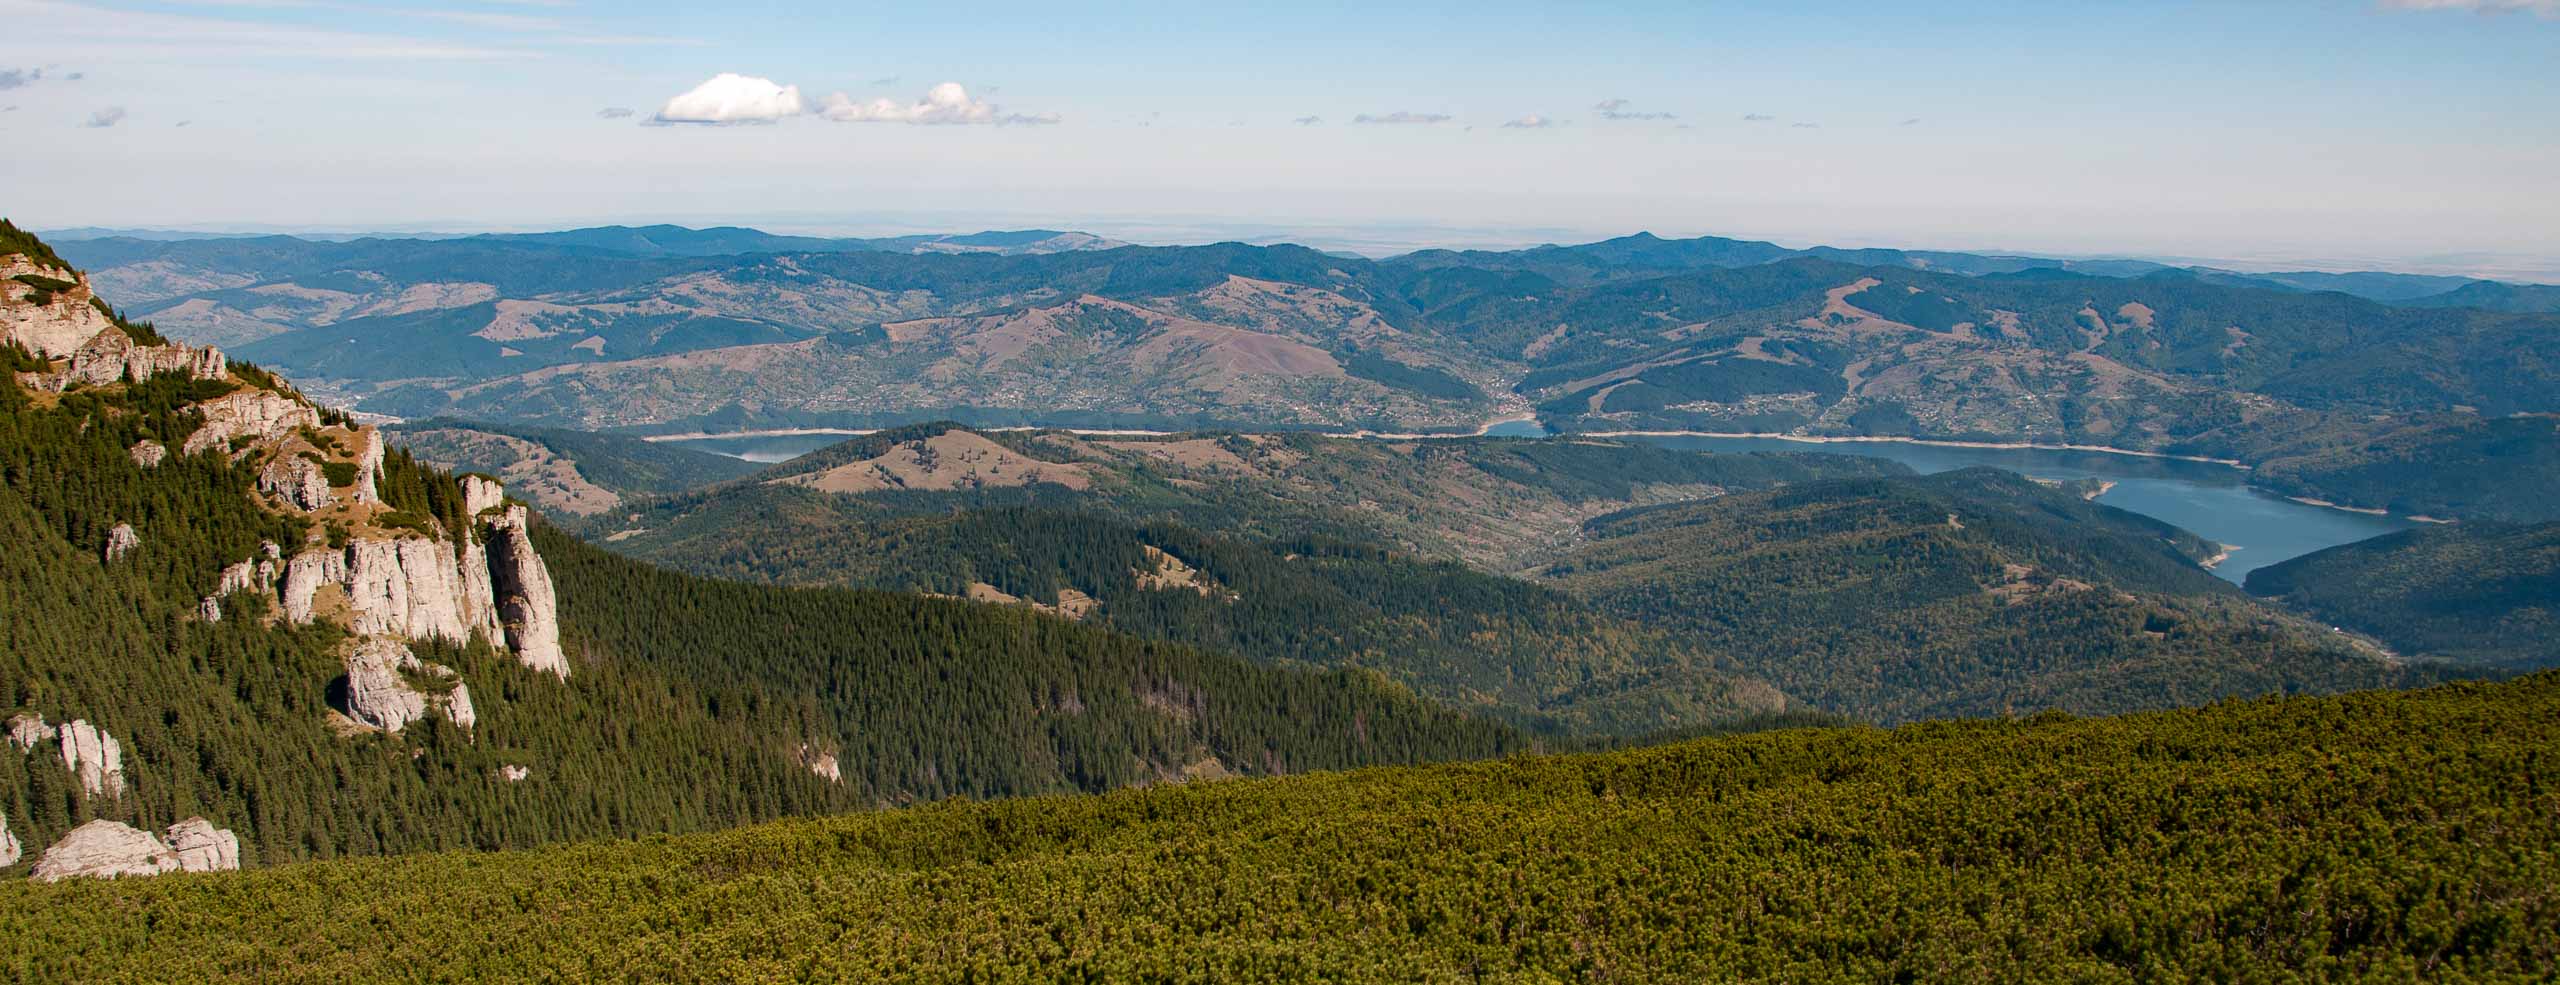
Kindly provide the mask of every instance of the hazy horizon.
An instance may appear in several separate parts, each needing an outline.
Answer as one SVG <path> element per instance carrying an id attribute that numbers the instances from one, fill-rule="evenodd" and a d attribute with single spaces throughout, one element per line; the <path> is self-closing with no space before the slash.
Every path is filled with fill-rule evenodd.
<path id="1" fill-rule="evenodd" d="M 2319 0 L 2245 5 L 2144 2 L 2065 10 L 1984 0 L 1905 11 L 1818 2 L 1773 9 L 1644 1 L 1562 9 L 1526 3 L 1362 5 L 1149 4 L 1097 14 L 1022 2 L 881 12 L 752 3 L 711 10 L 667 3 L 481 2 L 409 9 L 317 0 L 0 0 L 0 136 L 14 144 L 13 183 L 46 192 L 7 207 L 29 226 L 518 229 L 671 219 L 848 231 L 838 217 L 894 213 L 995 216 L 987 225 L 1167 230 L 1167 242 L 1228 228 L 1373 245 L 1514 245 L 1650 231 L 1815 244 L 2083 255 L 2211 258 L 2282 266 L 2444 270 L 2512 277 L 2560 266 L 2560 121 L 2546 105 L 2560 78 L 2560 4 L 2547 0 Z"/>

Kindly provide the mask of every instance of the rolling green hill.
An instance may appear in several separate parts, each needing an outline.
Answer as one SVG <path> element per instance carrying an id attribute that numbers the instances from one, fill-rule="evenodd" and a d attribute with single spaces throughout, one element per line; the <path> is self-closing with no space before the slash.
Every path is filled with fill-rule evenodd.
<path id="1" fill-rule="evenodd" d="M 2197 565 L 2214 547 L 2179 529 L 1992 469 L 1969 469 L 1924 477 L 1811 483 L 1703 502 L 1637 510 L 1591 523 L 1592 542 L 1547 570 L 1549 582 L 1628 619 L 1669 631 L 1723 656 L 1731 671 L 1764 680 L 1815 709 L 1881 722 L 2049 709 L 2096 713 L 2200 703 L 2225 696 L 2391 686 L 2426 680 L 2428 671 L 2386 663 L 2248 599 Z"/>
<path id="2" fill-rule="evenodd" d="M 2529 669 L 2560 665 L 2560 522 L 2521 526 L 2467 524 L 2422 528 L 2331 548 L 2250 572 L 2247 590 L 2305 609 L 2318 618 L 2371 635 L 2406 653 L 2495 667 Z"/>
<path id="3" fill-rule="evenodd" d="M 1627 752 L 1204 784 L 1084 797 L 941 805 L 708 834 L 519 852 L 335 861 L 240 874 L 0 887 L 0 926 L 14 971 L 30 980 L 164 979 L 277 982 L 434 978 L 483 980 L 1490 981 L 2543 980 L 2560 954 L 2560 911 L 2546 877 L 2560 866 L 2560 677 L 2548 673 L 2500 684 L 2241 702 L 2134 716 L 1780 732 Z"/>
<path id="4" fill-rule="evenodd" d="M 678 493 L 755 473 L 759 466 L 733 458 L 620 435 L 444 420 L 401 423 L 386 429 L 392 440 L 427 462 L 449 471 L 484 473 L 503 480 L 513 493 L 554 514 L 586 515 L 610 509 L 626 497 Z"/>

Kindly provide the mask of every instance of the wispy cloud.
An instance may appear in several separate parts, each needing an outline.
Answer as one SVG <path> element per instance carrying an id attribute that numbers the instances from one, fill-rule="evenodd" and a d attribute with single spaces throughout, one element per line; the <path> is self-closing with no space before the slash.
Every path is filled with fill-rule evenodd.
<path id="1" fill-rule="evenodd" d="M 1742 116 L 1742 120 L 1746 122 L 1773 122 L 1777 119 L 1774 115 L 1755 113 L 1747 113 Z"/>
<path id="2" fill-rule="evenodd" d="M 1354 117 L 1352 123 L 1366 125 L 1434 125 L 1448 121 L 1453 118 L 1446 114 L 1414 112 L 1410 111 L 1396 111 L 1383 114 L 1360 114 Z"/>
<path id="3" fill-rule="evenodd" d="M 125 58 L 172 56 L 195 58 L 209 56 L 300 57 L 335 60 L 479 60 L 538 57 L 540 53 L 526 48 L 414 38 L 399 35 L 335 30 L 252 20 L 103 7 L 60 0 L 0 0 L 0 23 L 7 23 L 11 42 L 56 53 L 57 57 L 90 56 Z"/>
<path id="4" fill-rule="evenodd" d="M 626 107 L 606 107 L 597 111 L 596 116 L 601 119 L 620 119 L 629 118 L 636 115 L 636 110 Z"/>
<path id="5" fill-rule="evenodd" d="M 2485 14 L 2528 13 L 2545 18 L 2560 18 L 2560 0 L 2381 0 L 2381 5 L 2387 9 L 2414 11 L 2466 11 Z"/>
<path id="6" fill-rule="evenodd" d="M 1798 122 L 1791 125 L 1794 129 L 1817 129 L 1821 128 L 1820 123 L 1808 122 Z"/>
<path id="7" fill-rule="evenodd" d="M 51 79 L 57 81 L 78 81 L 84 78 L 84 72 L 72 72 L 65 75 L 58 74 L 49 77 L 45 68 L 37 67 L 29 69 L 0 69 L 0 90 L 16 89 Z"/>
<path id="8" fill-rule="evenodd" d="M 769 124 L 807 111 L 798 87 L 781 85 L 769 79 L 724 72 L 686 92 L 671 98 L 646 122 L 657 125 L 699 125 L 720 126 L 750 124 Z"/>
<path id="9" fill-rule="evenodd" d="M 1519 118 L 1505 122 L 1501 127 L 1507 129 L 1540 129 L 1549 128 L 1558 124 L 1556 120 L 1536 114 L 1530 114 Z"/>
<path id="10" fill-rule="evenodd" d="M 1643 112 L 1630 109 L 1631 101 L 1623 98 L 1611 98 L 1595 104 L 1593 108 L 1602 119 L 1626 121 L 1659 121 L 1676 119 L 1676 115 L 1668 112 Z"/>
<path id="11" fill-rule="evenodd" d="M 1321 124 L 1323 121 L 1321 116 L 1311 115 L 1294 118 L 1292 122 L 1296 125 L 1301 126 L 1312 126 Z"/>
<path id="12" fill-rule="evenodd" d="M 96 111 L 81 125 L 86 128 L 107 128 L 116 126 L 126 118 L 127 112 L 123 106 L 111 106 Z"/>
<path id="13" fill-rule="evenodd" d="M 1008 113 L 992 101 L 972 96 L 960 82 L 945 82 L 932 87 L 922 98 L 912 103 L 883 98 L 859 100 L 839 91 L 826 97 L 814 112 L 830 121 L 856 123 L 900 123 L 920 125 L 976 125 L 1021 126 L 1055 125 L 1061 121 L 1056 113 Z"/>

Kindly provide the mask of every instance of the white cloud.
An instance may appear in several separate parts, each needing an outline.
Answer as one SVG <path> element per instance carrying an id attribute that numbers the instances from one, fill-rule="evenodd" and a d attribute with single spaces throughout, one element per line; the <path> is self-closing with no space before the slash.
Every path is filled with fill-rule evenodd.
<path id="1" fill-rule="evenodd" d="M 1746 122 L 1771 122 L 1776 120 L 1775 115 L 1756 113 L 1747 113 L 1741 118 Z"/>
<path id="2" fill-rule="evenodd" d="M 122 106 L 112 106 L 95 111 L 81 126 L 88 128 L 106 128 L 115 126 L 126 117 L 127 111 Z"/>
<path id="3" fill-rule="evenodd" d="M 596 116 L 602 119 L 622 119 L 631 117 L 636 115 L 636 111 L 626 107 L 606 107 L 597 111 Z"/>
<path id="4" fill-rule="evenodd" d="M 869 100 L 856 100 L 841 92 L 829 95 L 817 111 L 821 115 L 836 122 L 886 122 L 933 125 L 942 124 L 986 124 L 1017 121 L 1001 114 L 993 104 L 971 97 L 963 86 L 954 81 L 933 86 L 919 102 L 903 103 L 883 97 Z"/>
<path id="5" fill-rule="evenodd" d="M 1538 114 L 1530 114 L 1501 124 L 1504 129 L 1537 129 L 1548 128 L 1556 125 L 1557 121 Z"/>
<path id="6" fill-rule="evenodd" d="M 1650 121 L 1662 121 L 1676 119 L 1675 114 L 1664 112 L 1641 112 L 1628 109 L 1632 101 L 1621 98 L 1611 98 L 1595 104 L 1593 108 L 1601 118 L 1609 120 Z"/>
<path id="7" fill-rule="evenodd" d="M 1351 121 L 1356 124 L 1375 125 L 1433 125 L 1449 121 L 1452 117 L 1446 114 L 1428 113 L 1420 113 L 1408 111 L 1398 111 L 1379 115 L 1360 114 Z"/>
<path id="8" fill-rule="evenodd" d="M 1295 118 L 1292 122 L 1299 126 L 1312 126 L 1321 124 L 1323 121 L 1321 116 L 1311 115 Z"/>
<path id="9" fill-rule="evenodd" d="M 780 85 L 768 79 L 729 73 L 722 73 L 691 90 L 670 99 L 647 122 L 654 124 L 726 125 L 772 123 L 808 110 L 797 87 Z"/>
<path id="10" fill-rule="evenodd" d="M 2421 11 L 2451 10 L 2476 12 L 2484 14 L 2529 13 L 2546 18 L 2560 18 L 2560 0 L 2382 0 L 2382 6 L 2389 9 Z"/>

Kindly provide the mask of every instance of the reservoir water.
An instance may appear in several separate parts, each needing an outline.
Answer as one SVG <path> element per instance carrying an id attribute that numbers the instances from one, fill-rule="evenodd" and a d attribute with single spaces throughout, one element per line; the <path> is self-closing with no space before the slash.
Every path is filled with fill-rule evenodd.
<path id="1" fill-rule="evenodd" d="M 2356 513 L 2296 502 L 2247 485 L 2245 471 L 2218 464 L 2068 450 L 1971 448 L 1891 442 L 1810 443 L 1773 438 L 1653 436 L 1640 439 L 1668 447 L 1719 452 L 1819 452 L 1885 458 L 1927 474 L 1974 466 L 1992 466 L 2038 478 L 2072 480 L 2094 478 L 2114 483 L 2097 502 L 2160 519 L 2233 548 L 2229 557 L 2214 571 L 2237 584 L 2252 570 L 2325 548 L 2410 528 L 2415 523 L 2404 518 Z M 732 435 L 671 441 L 674 445 L 765 463 L 779 462 L 846 440 L 843 434 Z M 1493 426 L 1486 434 L 1505 437 L 1539 437 L 1546 433 L 1535 421 L 1508 421 Z"/>
<path id="2" fill-rule="evenodd" d="M 2093 478 L 2115 483 L 2097 502 L 2169 522 L 2232 548 L 2230 556 L 2214 571 L 2237 584 L 2251 571 L 2321 549 L 2406 529 L 2416 523 L 2399 517 L 2364 514 L 2305 504 L 2246 485 L 2246 471 L 2219 464 L 2069 450 L 1970 448 L 1891 442 L 1810 443 L 1771 438 L 1723 438 L 1661 435 L 1644 439 L 1667 447 L 1722 452 L 1777 451 L 1851 454 L 1894 460 L 1925 474 L 1986 465 L 2037 478 L 2072 480 Z"/>

